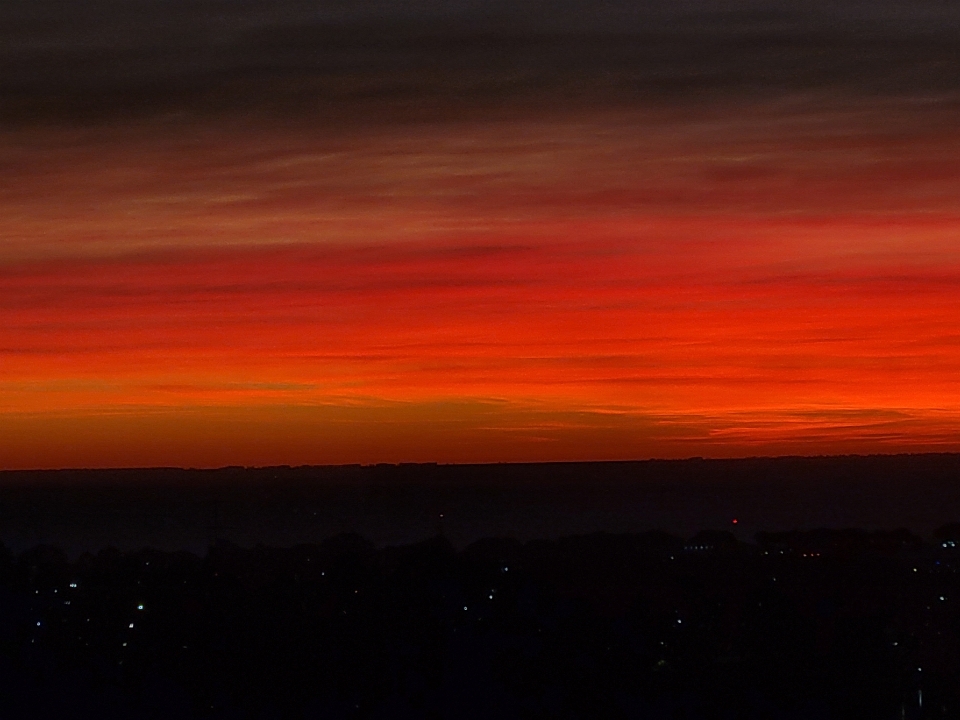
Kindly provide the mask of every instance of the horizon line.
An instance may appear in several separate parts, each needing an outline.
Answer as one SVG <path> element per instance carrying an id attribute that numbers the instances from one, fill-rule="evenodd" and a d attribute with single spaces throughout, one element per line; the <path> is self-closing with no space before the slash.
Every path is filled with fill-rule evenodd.
<path id="1" fill-rule="evenodd" d="M 781 460 L 852 459 L 946 457 L 960 457 L 960 452 L 901 452 L 897 453 L 864 453 L 756 455 L 729 457 L 692 456 L 681 458 L 670 458 L 658 457 L 627 459 L 532 461 L 497 461 L 463 462 L 415 461 L 357 463 L 250 465 L 227 465 L 211 467 L 183 466 L 122 466 L 0 469 L 0 475 L 19 473 L 95 472 L 166 471 L 207 472 L 216 472 L 228 470 L 267 470 L 284 469 L 288 470 L 358 468 L 367 469 L 382 467 L 473 467 L 514 466 L 597 465 L 654 463 L 718 462 L 773 461 Z"/>

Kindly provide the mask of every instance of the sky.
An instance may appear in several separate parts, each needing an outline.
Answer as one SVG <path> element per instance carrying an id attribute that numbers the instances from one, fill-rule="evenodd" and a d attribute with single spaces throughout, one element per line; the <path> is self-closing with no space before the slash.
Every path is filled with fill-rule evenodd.
<path id="1" fill-rule="evenodd" d="M 960 9 L 938 2 L 409 2 L 13 0 L 0 9 L 0 468 L 591 460 L 960 450 L 960 55 L 956 48 Z"/>

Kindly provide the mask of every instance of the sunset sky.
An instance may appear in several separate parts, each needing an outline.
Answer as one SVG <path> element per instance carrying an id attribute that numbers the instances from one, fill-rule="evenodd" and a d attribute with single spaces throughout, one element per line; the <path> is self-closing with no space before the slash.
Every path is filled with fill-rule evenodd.
<path id="1" fill-rule="evenodd" d="M 0 14 L 0 468 L 585 460 L 960 450 L 960 11 L 938 3 L 698 2 L 404 2 L 15 0 Z"/>

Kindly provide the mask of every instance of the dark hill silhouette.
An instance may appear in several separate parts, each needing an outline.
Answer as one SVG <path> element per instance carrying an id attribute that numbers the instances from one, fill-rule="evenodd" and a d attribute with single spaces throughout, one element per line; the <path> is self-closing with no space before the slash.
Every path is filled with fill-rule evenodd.
<path id="1" fill-rule="evenodd" d="M 953 454 L 924 455 L 760 458 L 736 460 L 699 460 L 589 463 L 232 468 L 214 470 L 146 469 L 0 472 L 0 540 L 17 552 L 39 544 L 57 544 L 71 556 L 113 545 L 125 551 L 147 546 L 168 550 L 189 549 L 200 554 L 218 538 L 246 547 L 261 544 L 287 547 L 300 543 L 316 543 L 339 533 L 357 533 L 377 546 L 410 544 L 443 533 L 458 549 L 484 537 L 513 537 L 523 541 L 597 532 L 635 533 L 658 529 L 686 537 L 706 528 L 729 531 L 742 540 L 760 532 L 856 527 L 866 530 L 904 529 L 924 537 L 943 524 L 960 520 L 960 456 Z"/>

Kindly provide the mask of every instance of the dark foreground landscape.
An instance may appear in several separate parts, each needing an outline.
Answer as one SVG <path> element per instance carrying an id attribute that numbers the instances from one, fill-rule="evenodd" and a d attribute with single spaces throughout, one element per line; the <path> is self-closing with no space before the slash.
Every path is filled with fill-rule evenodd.
<path id="1" fill-rule="evenodd" d="M 9 542 L 0 554 L 0 689 L 4 717 L 191 718 L 960 718 L 960 534 L 956 455 L 890 458 L 835 458 L 543 466 L 403 466 L 200 471 L 139 471 L 3 474 L 0 510 Z M 355 531 L 373 516 L 381 525 L 377 543 Z M 207 533 L 211 543 L 202 550 L 182 545 Z M 335 513 L 354 532 L 330 532 Z M 699 532 L 677 530 L 703 519 Z M 88 547 L 114 534 L 117 542 Z M 407 533 L 406 543 L 382 542 Z M 33 531 L 42 542 L 23 545 Z M 924 525 L 939 513 L 939 527 Z"/>

